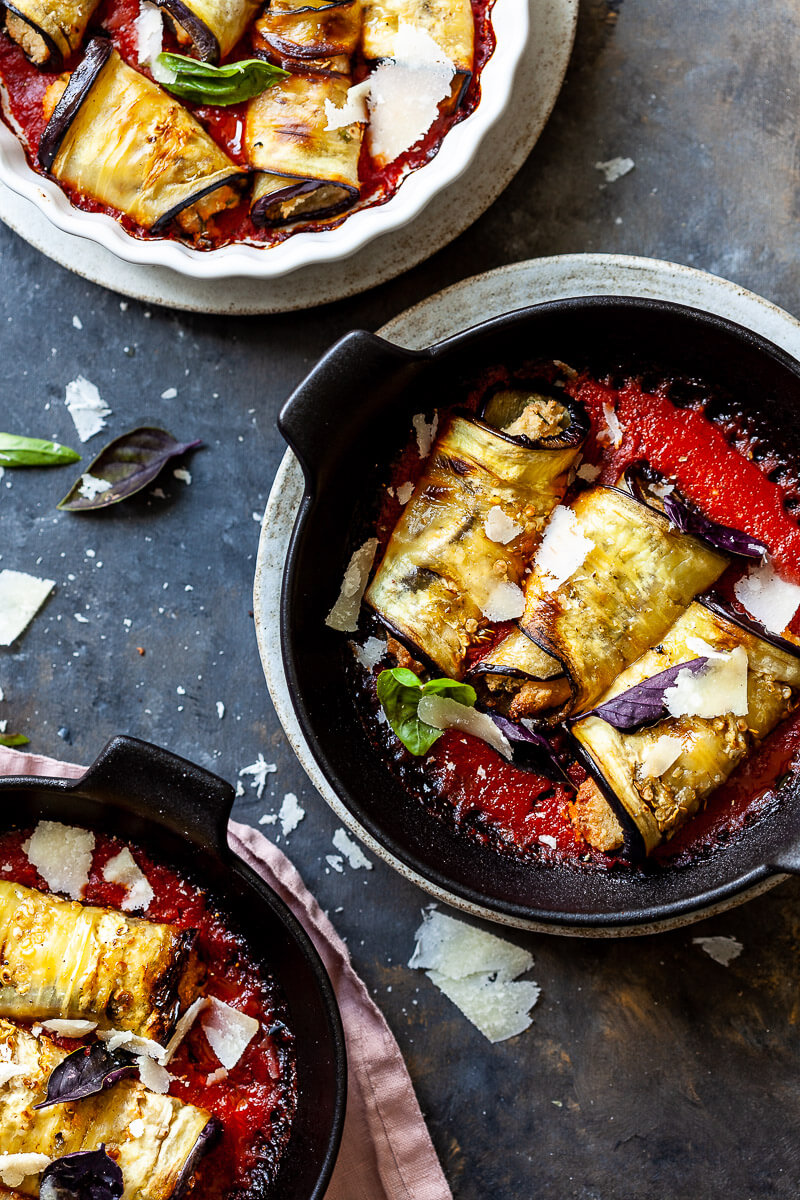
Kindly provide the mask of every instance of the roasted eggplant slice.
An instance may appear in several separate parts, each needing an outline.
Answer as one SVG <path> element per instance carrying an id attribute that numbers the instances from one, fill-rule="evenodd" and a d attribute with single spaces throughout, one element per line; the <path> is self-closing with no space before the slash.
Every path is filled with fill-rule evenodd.
<path id="1" fill-rule="evenodd" d="M 122 1171 L 125 1200 L 169 1200 L 186 1181 L 186 1164 L 196 1165 L 198 1149 L 206 1148 L 217 1123 L 209 1112 L 171 1096 L 154 1093 L 135 1080 L 121 1080 L 112 1087 L 77 1102 L 40 1109 L 33 1107 L 44 1098 L 48 1077 L 67 1053 L 44 1035 L 40 1036 L 0 1019 L 0 1057 L 4 1064 L 21 1067 L 21 1074 L 11 1077 L 0 1090 L 0 1150 L 6 1154 L 39 1153 L 58 1159 L 79 1151 L 96 1150 L 103 1145 Z M 17 1188 L 22 1195 L 38 1196 L 38 1177 L 30 1176 Z"/>
<path id="2" fill-rule="evenodd" d="M 453 84 L 453 104 L 457 106 L 465 92 L 472 75 L 474 54 L 474 17 L 470 0 L 364 0 L 364 17 L 362 46 L 365 57 L 374 60 L 395 57 L 397 35 L 401 25 L 408 25 L 422 29 L 432 38 L 456 67 L 456 74 Z"/>
<path id="3" fill-rule="evenodd" d="M 503 410 L 502 418 L 512 430 L 527 409 L 526 428 L 537 431 L 537 437 L 506 432 L 490 423 L 489 418 L 501 419 L 492 405 L 486 411 L 486 419 L 455 414 L 434 444 L 427 467 L 395 528 L 366 598 L 381 619 L 409 648 L 452 679 L 463 677 L 470 648 L 485 637 L 489 620 L 502 620 L 502 603 L 497 603 L 498 591 L 518 591 L 524 572 L 550 514 L 563 496 L 586 433 L 585 414 L 569 399 L 522 393 L 514 414 Z"/>
<path id="4" fill-rule="evenodd" d="M 361 32 L 361 0 L 349 0 L 351 2 L 324 9 L 286 12 L 271 5 L 256 22 L 253 37 L 253 49 L 285 69 L 349 75 L 351 57 L 357 47 Z"/>
<path id="5" fill-rule="evenodd" d="M 39 163 L 61 183 L 116 209 L 147 229 L 161 231 L 175 218 L 186 232 L 199 235 L 213 215 L 236 203 L 247 173 L 235 165 L 180 103 L 160 87 L 125 64 L 108 39 L 98 37 L 89 44 L 84 59 L 73 74 L 46 127 L 39 146 Z"/>
<path id="6" fill-rule="evenodd" d="M 628 732 L 619 730 L 592 713 L 575 721 L 571 728 L 592 777 L 580 789 L 574 808 L 574 821 L 591 844 L 604 851 L 618 850 L 627 832 L 630 846 L 648 853 L 671 836 L 694 814 L 751 750 L 794 709 L 800 687 L 800 648 L 780 639 L 763 637 L 717 603 L 694 602 L 661 641 L 622 673 L 604 697 L 604 701 L 628 691 L 676 664 L 696 660 L 703 650 L 698 639 L 718 652 L 728 653 L 741 646 L 747 655 L 746 713 L 725 712 L 712 716 L 668 716 L 644 728 Z"/>
<path id="7" fill-rule="evenodd" d="M 617 488 L 597 487 L 580 494 L 571 505 L 582 534 L 593 543 L 582 564 L 562 583 L 553 589 L 535 565 L 527 581 L 525 609 L 518 630 L 496 646 L 475 668 L 475 681 L 489 700 L 505 708 L 513 718 L 545 715 L 554 720 L 589 709 L 623 669 L 662 637 L 695 596 L 707 589 L 724 572 L 728 559 L 693 537 L 676 530 L 664 515 Z M 543 658 L 526 643 L 526 638 L 546 654 Z M 548 655 L 558 667 L 545 668 Z"/>
<path id="8" fill-rule="evenodd" d="M 80 46 L 89 21 L 98 5 L 99 0 L 17 0 L 12 4 L 5 4 L 5 27 L 10 37 L 20 45 L 29 61 L 52 72 L 60 71 L 64 63 Z"/>
<path id="9" fill-rule="evenodd" d="M 21 1020 L 57 1018 L 94 1020 L 102 1027 L 128 1030 L 162 1043 L 169 1035 L 181 1009 L 191 1003 L 197 992 L 201 969 L 194 947 L 195 931 L 180 931 L 169 925 L 129 917 L 113 909 L 84 905 L 6 881 L 0 881 L 0 1015 Z"/>
<path id="10" fill-rule="evenodd" d="M 216 64 L 226 57 L 240 40 L 257 12 L 259 5 L 258 0 L 152 0 L 163 9 L 189 40 L 199 59 Z"/>
<path id="11" fill-rule="evenodd" d="M 364 127 L 358 121 L 340 129 L 327 130 L 326 99 L 339 109 L 344 106 L 349 85 L 348 77 L 294 76 L 284 78 L 248 103 L 245 140 L 248 163 L 258 171 L 254 187 L 251 215 L 255 223 L 263 225 L 279 224 L 300 219 L 329 217 L 345 210 L 357 199 L 359 192 L 358 164 Z"/>

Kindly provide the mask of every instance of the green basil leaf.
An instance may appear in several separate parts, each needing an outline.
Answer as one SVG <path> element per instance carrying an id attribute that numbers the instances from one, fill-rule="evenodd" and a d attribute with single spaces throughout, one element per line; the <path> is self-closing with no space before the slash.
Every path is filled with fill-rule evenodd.
<path id="1" fill-rule="evenodd" d="M 0 467 L 58 466 L 80 461 L 81 455 L 70 448 L 57 443 L 40 439 L 13 435 L 6 433 L 0 433 Z"/>
<path id="2" fill-rule="evenodd" d="M 13 747 L 29 744 L 29 738 L 21 734 L 0 734 L 0 746 Z"/>
<path id="3" fill-rule="evenodd" d="M 163 52 L 157 56 L 154 76 L 166 90 L 182 99 L 201 104 L 229 105 L 240 103 L 260 94 L 289 73 L 265 60 L 254 58 L 219 66 L 205 63 L 183 55 Z"/>
<path id="4" fill-rule="evenodd" d="M 424 694 L 445 694 L 468 707 L 472 707 L 476 700 L 476 692 L 471 686 L 446 678 L 438 678 L 423 684 L 415 673 L 405 668 L 384 669 L 379 675 L 377 681 L 377 692 L 380 703 L 392 729 L 407 749 L 417 757 L 426 754 L 443 732 L 418 719 L 419 702 Z"/>
<path id="5" fill-rule="evenodd" d="M 186 443 L 177 441 L 166 431 L 156 427 L 141 427 L 119 437 L 107 445 L 92 462 L 57 507 L 75 512 L 95 511 L 106 508 L 135 494 L 153 481 L 168 461 L 200 446 L 200 439 Z M 98 486 L 86 486 L 85 476 L 89 476 Z"/>

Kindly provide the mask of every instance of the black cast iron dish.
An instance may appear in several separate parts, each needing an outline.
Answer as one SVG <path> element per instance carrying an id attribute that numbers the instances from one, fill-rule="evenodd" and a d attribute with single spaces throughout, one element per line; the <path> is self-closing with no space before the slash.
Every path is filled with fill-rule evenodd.
<path id="1" fill-rule="evenodd" d="M 307 934 L 275 893 L 227 847 L 227 827 L 235 790 L 222 779 L 185 760 L 138 739 L 119 736 L 109 742 L 83 777 L 76 780 L 12 777 L 0 780 L 0 829 L 32 826 L 42 818 L 110 832 L 138 843 L 212 893 L 280 985 L 288 1009 L 290 1027 L 295 1034 L 298 1081 L 298 1105 L 289 1143 L 280 1162 L 278 1177 L 269 1194 L 285 1200 L 322 1200 L 336 1159 L 344 1119 L 346 1095 L 346 1056 L 342 1027 L 330 980 Z M 254 1188 L 253 1200 L 263 1200 Z"/>
<path id="2" fill-rule="evenodd" d="M 408 794 L 372 748 L 348 694 L 345 676 L 347 637 L 324 626 L 351 552 L 368 536 L 370 514 L 392 458 L 407 441 L 413 414 L 453 404 L 487 367 L 552 357 L 598 373 L 617 370 L 694 378 L 724 391 L 775 447 L 800 464 L 800 363 L 758 336 L 721 318 L 669 303 L 628 298 L 588 297 L 539 305 L 497 318 L 418 353 L 406 351 L 363 331 L 351 333 L 332 348 L 290 398 L 279 417 L 279 427 L 303 466 L 306 488 L 288 552 L 281 605 L 282 647 L 290 694 L 305 737 L 321 770 L 356 822 L 422 883 L 461 906 L 502 922 L 569 933 L 634 933 L 694 920 L 765 890 L 788 872 L 800 873 L 800 785 L 795 778 L 783 786 L 781 803 L 726 846 L 685 868 L 649 865 L 636 872 L 593 872 L 513 861 L 460 836 L 425 813 L 418 798 Z"/>

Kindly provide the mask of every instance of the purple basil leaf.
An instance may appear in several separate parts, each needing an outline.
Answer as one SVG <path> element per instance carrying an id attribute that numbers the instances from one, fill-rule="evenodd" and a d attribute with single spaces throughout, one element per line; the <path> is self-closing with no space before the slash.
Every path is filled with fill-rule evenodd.
<path id="1" fill-rule="evenodd" d="M 98 1093 L 121 1078 L 136 1074 L 137 1068 L 133 1054 L 123 1049 L 109 1051 L 105 1043 L 96 1042 L 79 1048 L 62 1060 L 53 1070 L 48 1080 L 46 1100 L 35 1106 L 38 1110 L 59 1103 L 78 1100 Z"/>
<path id="2" fill-rule="evenodd" d="M 597 716 L 619 730 L 630 731 L 661 719 L 665 712 L 664 698 L 667 690 L 675 685 L 678 674 L 685 669 L 694 672 L 701 670 L 710 660 L 705 656 L 674 665 L 632 687 L 595 708 L 588 710 L 575 720 L 591 715 Z"/>
<path id="3" fill-rule="evenodd" d="M 123 1176 L 120 1168 L 105 1151 L 102 1144 L 98 1150 L 75 1152 L 56 1159 L 47 1166 L 41 1176 L 39 1194 L 40 1200 L 118 1200 L 124 1189 Z"/>
<path id="4" fill-rule="evenodd" d="M 686 502 L 678 492 L 672 492 L 663 497 L 664 511 L 669 520 L 681 531 L 698 537 L 713 548 L 742 557 L 758 560 L 768 553 L 768 547 L 750 535 L 728 526 L 715 522 Z"/>
<path id="5" fill-rule="evenodd" d="M 512 745 L 512 751 L 516 752 L 516 747 L 530 751 L 543 769 L 548 769 L 548 775 L 555 771 L 559 780 L 574 788 L 550 740 L 542 734 L 531 730 L 526 726 L 495 713 L 489 713 L 491 719 Z"/>
<path id="6" fill-rule="evenodd" d="M 165 430 L 155 427 L 142 427 L 122 435 L 107 445 L 89 465 L 57 507 L 75 512 L 97 511 L 108 507 L 135 494 L 153 481 L 168 461 L 200 446 L 202 441 L 178 442 Z M 90 486 L 87 496 L 83 475 L 87 475 L 110 486 L 102 491 Z"/>

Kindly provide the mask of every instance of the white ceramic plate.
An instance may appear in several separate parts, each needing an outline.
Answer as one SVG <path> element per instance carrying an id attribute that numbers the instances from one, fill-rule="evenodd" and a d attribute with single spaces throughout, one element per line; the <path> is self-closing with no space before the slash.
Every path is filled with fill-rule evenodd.
<path id="1" fill-rule="evenodd" d="M 687 267 L 654 260 L 616 255 L 566 255 L 513 264 L 463 281 L 409 309 L 377 332 L 408 349 L 420 349 L 503 313 L 545 301 L 591 295 L 633 296 L 671 301 L 713 313 L 748 327 L 800 359 L 800 322 L 766 300 L 730 282 Z M 501 916 L 436 887 L 391 855 L 356 820 L 322 775 L 299 725 L 290 698 L 282 661 L 279 604 L 286 552 L 303 492 L 302 472 L 292 452 L 287 450 L 272 487 L 262 526 L 254 584 L 254 614 L 259 651 L 272 701 L 287 737 L 310 780 L 341 821 L 377 856 L 441 901 L 490 921 L 551 933 L 556 929 Z M 578 936 L 636 936 L 698 921 L 735 905 L 773 887 L 783 877 L 775 877 L 721 904 L 659 925 L 598 931 L 559 927 L 557 933 Z"/>
<path id="2" fill-rule="evenodd" d="M 509 183 L 530 152 L 546 122 L 562 84 L 574 37 L 579 0 L 527 0 L 530 31 L 526 50 L 516 74 L 512 104 L 501 115 L 490 136 L 484 138 L 466 172 L 434 196 L 426 208 L 406 226 L 377 237 L 346 261 L 321 262 L 294 270 L 289 280 L 251 276 L 201 279 L 157 265 L 129 264 L 99 243 L 60 229 L 50 220 L 48 208 L 0 184 L 0 218 L 29 243 L 64 266 L 91 281 L 148 303 L 206 312 L 234 314 L 271 313 L 303 309 L 353 295 L 403 273 L 455 238 L 483 213 Z M 28 182 L 35 190 L 42 180 L 28 169 Z"/>
<path id="3" fill-rule="evenodd" d="M 73 206 L 55 181 L 40 176 L 30 169 L 18 139 L 4 122 L 0 122 L 0 180 L 33 203 L 62 231 L 91 239 L 129 263 L 159 265 L 202 280 L 236 276 L 267 278 L 283 277 L 298 268 L 347 258 L 380 235 L 403 227 L 415 218 L 439 192 L 461 176 L 472 161 L 480 145 L 507 106 L 512 95 L 516 70 L 528 44 L 528 0 L 496 0 L 491 14 L 497 47 L 481 73 L 481 99 L 475 110 L 448 132 L 436 156 L 427 164 L 407 177 L 388 203 L 354 212 L 337 229 L 300 233 L 273 247 L 261 247 L 239 243 L 204 252 L 170 239 L 143 240 L 129 235 L 118 221 L 104 214 L 86 212 Z"/>

